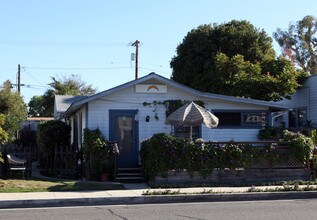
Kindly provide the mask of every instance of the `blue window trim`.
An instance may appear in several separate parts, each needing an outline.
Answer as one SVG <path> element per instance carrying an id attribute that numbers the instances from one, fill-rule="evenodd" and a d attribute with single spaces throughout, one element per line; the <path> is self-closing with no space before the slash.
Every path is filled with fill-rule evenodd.
<path id="1" fill-rule="evenodd" d="M 231 113 L 229 112 L 236 113 L 240 113 L 241 117 L 241 119 L 240 126 L 217 126 L 215 129 L 254 129 L 261 129 L 262 127 L 263 126 L 245 125 L 243 123 L 243 115 L 245 114 L 252 113 L 257 114 L 262 113 L 266 113 L 267 118 L 266 119 L 266 123 L 269 127 L 270 126 L 271 112 L 270 110 L 229 110 L 217 109 L 213 109 L 209 111 L 213 113 L 213 114 L 222 113 L 222 112 L 227 113 Z"/>

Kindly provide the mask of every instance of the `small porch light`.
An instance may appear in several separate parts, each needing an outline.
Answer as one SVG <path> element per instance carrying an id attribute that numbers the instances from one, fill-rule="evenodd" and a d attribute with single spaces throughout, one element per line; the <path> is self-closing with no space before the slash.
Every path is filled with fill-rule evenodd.
<path id="1" fill-rule="evenodd" d="M 150 116 L 148 114 L 146 117 L 146 122 L 149 122 L 150 120 Z"/>

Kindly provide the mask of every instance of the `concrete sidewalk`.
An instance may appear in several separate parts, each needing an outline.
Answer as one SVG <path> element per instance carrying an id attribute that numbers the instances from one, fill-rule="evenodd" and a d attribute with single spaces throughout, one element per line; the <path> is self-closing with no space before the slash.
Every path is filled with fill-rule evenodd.
<path id="1" fill-rule="evenodd" d="M 90 191 L 70 192 L 45 192 L 23 193 L 0 193 L 0 208 L 23 208 L 46 207 L 71 206 L 107 205 L 119 205 L 144 204 L 167 203 L 202 202 L 238 201 L 266 200 L 289 199 L 304 199 L 317 198 L 317 191 L 275 192 L 247 192 L 251 187 L 208 187 L 168 189 L 149 189 L 146 184 L 124 184 L 125 190 Z M 172 195 L 152 195 L 155 194 L 159 194 L 159 192 L 167 192 L 167 190 L 171 193 L 175 192 L 178 194 Z M 261 187 L 257 187 L 254 189 L 274 189 L 278 186 L 263 186 Z M 143 195 L 145 193 L 148 195 Z"/>
<path id="2" fill-rule="evenodd" d="M 281 192 L 248 192 L 252 187 L 207 187 L 183 188 L 159 189 L 151 189 L 144 183 L 139 184 L 123 184 L 124 190 L 89 191 L 71 192 L 41 192 L 19 193 L 0 193 L 0 208 L 23 208 L 46 207 L 71 206 L 107 205 L 151 204 L 160 203 L 174 203 L 199 202 L 241 201 L 264 200 L 291 199 L 304 199 L 317 198 L 317 191 L 303 191 Z M 37 165 L 35 162 L 32 166 L 32 176 L 37 178 L 49 180 L 61 180 L 59 179 L 46 177 L 41 175 L 37 169 Z M 283 188 L 282 186 L 252 186 L 253 191 L 260 190 L 262 191 L 270 189 Z M 307 186 L 303 185 L 298 187 L 303 188 Z M 311 186 L 316 189 L 317 186 Z M 168 191 L 168 195 L 163 195 L 167 193 Z"/>

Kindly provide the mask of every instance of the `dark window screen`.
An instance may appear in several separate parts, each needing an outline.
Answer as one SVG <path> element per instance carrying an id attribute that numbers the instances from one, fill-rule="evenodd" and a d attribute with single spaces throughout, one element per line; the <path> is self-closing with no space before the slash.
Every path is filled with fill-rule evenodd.
<path id="1" fill-rule="evenodd" d="M 237 112 L 218 112 L 214 113 L 218 118 L 219 120 L 219 126 L 241 126 L 241 113 Z"/>

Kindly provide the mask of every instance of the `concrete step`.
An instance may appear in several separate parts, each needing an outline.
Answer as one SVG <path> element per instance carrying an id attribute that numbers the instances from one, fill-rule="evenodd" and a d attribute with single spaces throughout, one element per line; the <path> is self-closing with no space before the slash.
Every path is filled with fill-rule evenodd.
<path id="1" fill-rule="evenodd" d="M 126 183 L 139 183 L 144 182 L 144 180 L 143 176 L 139 167 L 135 167 L 133 168 L 118 168 L 117 177 L 116 176 L 116 181 Z"/>

